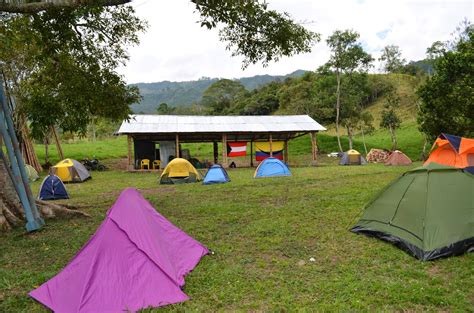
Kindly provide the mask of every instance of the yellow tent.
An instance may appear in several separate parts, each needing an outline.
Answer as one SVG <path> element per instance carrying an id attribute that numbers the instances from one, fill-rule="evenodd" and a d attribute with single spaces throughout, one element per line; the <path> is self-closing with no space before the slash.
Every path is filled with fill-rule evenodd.
<path id="1" fill-rule="evenodd" d="M 64 182 L 82 182 L 92 177 L 91 176 L 83 164 L 73 159 L 64 159 L 51 168 L 51 173 L 57 176 Z"/>
<path id="2" fill-rule="evenodd" d="M 176 158 L 169 162 L 164 170 L 160 178 L 160 184 L 172 184 L 194 182 L 201 181 L 202 179 L 200 174 L 190 162 L 185 159 L 180 158 Z"/>

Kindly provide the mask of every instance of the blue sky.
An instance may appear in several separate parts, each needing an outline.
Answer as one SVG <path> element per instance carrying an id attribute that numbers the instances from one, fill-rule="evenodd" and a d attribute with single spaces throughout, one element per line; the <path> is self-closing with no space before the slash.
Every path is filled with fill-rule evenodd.
<path id="1" fill-rule="evenodd" d="M 469 0 L 438 1 L 420 0 L 405 1 L 401 0 L 338 0 L 330 1 L 308 0 L 266 0 L 270 8 L 283 12 L 288 12 L 294 20 L 304 23 L 306 28 L 321 34 L 322 40 L 314 46 L 311 53 L 285 58 L 264 68 L 261 64 L 252 65 L 243 71 L 241 67 L 241 57 L 231 57 L 231 52 L 226 49 L 226 44 L 219 41 L 217 31 L 201 28 L 196 22 L 199 18 L 192 3 L 187 0 L 162 1 L 154 0 L 133 0 L 131 5 L 135 7 L 138 15 L 149 22 L 150 26 L 147 32 L 141 35 L 141 42 L 139 46 L 129 48 L 130 60 L 125 67 L 119 69 L 129 83 L 169 80 L 174 81 L 194 80 L 204 76 L 209 77 L 235 78 L 260 74 L 286 74 L 298 69 L 314 70 L 329 59 L 329 51 L 324 41 L 336 29 L 353 29 L 361 34 L 360 40 L 367 52 L 371 53 L 374 58 L 378 58 L 383 47 L 387 45 L 398 45 L 402 51 L 403 57 L 408 60 L 416 60 L 424 58 L 426 49 L 436 40 L 449 40 L 450 35 L 463 19 L 473 20 L 474 14 L 473 1 Z M 374 72 L 380 66 L 375 63 Z"/>

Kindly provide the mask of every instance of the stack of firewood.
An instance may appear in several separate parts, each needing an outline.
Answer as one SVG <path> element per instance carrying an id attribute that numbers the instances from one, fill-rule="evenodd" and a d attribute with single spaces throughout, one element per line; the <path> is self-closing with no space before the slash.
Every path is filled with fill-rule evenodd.
<path id="1" fill-rule="evenodd" d="M 366 160 L 371 163 L 385 163 L 390 154 L 390 152 L 386 150 L 372 148 L 369 152 L 366 157 Z"/>

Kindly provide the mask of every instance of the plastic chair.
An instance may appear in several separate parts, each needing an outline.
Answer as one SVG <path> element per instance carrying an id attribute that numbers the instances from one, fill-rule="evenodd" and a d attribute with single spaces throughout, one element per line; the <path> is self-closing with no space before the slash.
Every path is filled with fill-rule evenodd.
<path id="1" fill-rule="evenodd" d="M 152 164 L 152 168 L 155 169 L 159 169 L 160 167 L 161 161 L 159 160 L 154 160 Z"/>
<path id="2" fill-rule="evenodd" d="M 146 168 L 145 167 L 146 165 L 147 169 L 150 169 L 150 160 L 148 159 L 142 159 L 140 163 L 141 170 L 142 169 Z"/>

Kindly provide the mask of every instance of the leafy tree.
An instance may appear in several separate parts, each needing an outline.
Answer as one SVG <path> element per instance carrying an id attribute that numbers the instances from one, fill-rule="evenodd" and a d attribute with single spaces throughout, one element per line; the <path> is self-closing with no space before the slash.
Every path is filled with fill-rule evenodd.
<path id="1" fill-rule="evenodd" d="M 268 115 L 276 111 L 279 107 L 280 102 L 279 101 L 278 91 L 279 91 L 281 84 L 280 82 L 272 82 L 257 89 L 255 89 L 248 93 L 244 93 L 235 100 L 233 106 L 229 112 L 233 114 L 250 115 Z"/>
<path id="2" fill-rule="evenodd" d="M 401 121 L 397 114 L 395 110 L 399 107 L 400 99 L 393 88 L 388 94 L 386 103 L 384 104 L 384 108 L 381 113 L 381 119 L 380 126 L 384 128 L 389 130 L 391 136 L 392 146 L 392 150 L 397 150 L 397 144 L 396 131 L 400 126 Z"/>
<path id="3" fill-rule="evenodd" d="M 157 113 L 162 115 L 166 115 L 173 114 L 175 110 L 175 108 L 168 106 L 168 104 L 163 102 L 163 103 L 160 104 L 157 109 Z"/>
<path id="4" fill-rule="evenodd" d="M 418 89 L 417 93 L 421 100 L 419 110 L 418 121 L 420 130 L 430 138 L 434 138 L 441 133 L 448 133 L 470 137 L 474 136 L 474 74 L 474 26 L 469 22 L 463 23 L 463 28 L 456 40 L 449 45 L 444 45 L 445 49 L 437 49 L 437 57 L 434 61 L 434 74 Z"/>
<path id="5" fill-rule="evenodd" d="M 400 73 L 403 67 L 406 62 L 406 60 L 402 58 L 402 54 L 400 48 L 395 45 L 387 45 L 382 51 L 382 55 L 378 60 L 383 62 L 383 68 L 385 72 L 390 73 Z"/>
<path id="6" fill-rule="evenodd" d="M 345 30 L 343 31 L 337 30 L 327 39 L 327 43 L 332 53 L 330 59 L 327 63 L 327 67 L 335 72 L 337 85 L 336 90 L 336 133 L 340 152 L 344 151 L 343 150 L 340 139 L 339 125 L 340 121 L 341 101 L 341 82 L 344 75 L 350 75 L 355 71 L 360 71 L 365 72 L 368 68 L 373 60 L 371 56 L 363 50 L 361 44 L 357 42 L 360 35 L 356 32 L 351 30 Z"/>
<path id="7" fill-rule="evenodd" d="M 239 97 L 243 96 L 247 91 L 243 85 L 239 81 L 226 79 L 221 79 L 210 86 L 205 90 L 202 97 L 201 104 L 209 109 L 210 114 L 224 114 L 234 105 L 234 101 Z"/>

